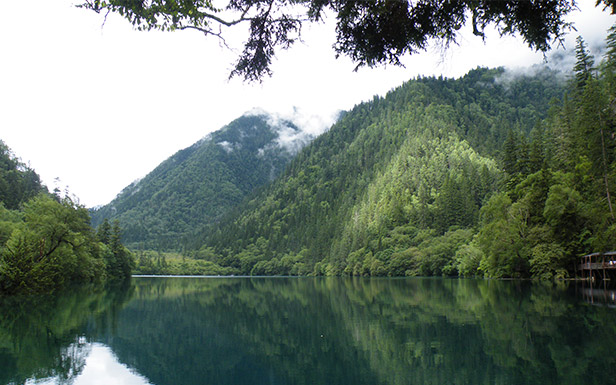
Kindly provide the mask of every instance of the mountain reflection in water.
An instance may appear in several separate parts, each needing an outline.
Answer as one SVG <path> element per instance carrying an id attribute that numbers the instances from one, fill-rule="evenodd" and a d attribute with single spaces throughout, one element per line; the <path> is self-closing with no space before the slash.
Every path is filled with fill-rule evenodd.
<path id="1" fill-rule="evenodd" d="M 273 278 L 134 278 L 131 286 L 116 291 L 74 292 L 52 298 L 0 301 L 0 384 L 31 383 L 36 379 L 49 383 L 95 384 L 99 383 L 168 385 L 215 384 L 506 384 L 616 384 L 611 368 L 616 366 L 613 350 L 616 343 L 616 310 L 588 305 L 576 285 L 502 281 L 431 279 Z"/>

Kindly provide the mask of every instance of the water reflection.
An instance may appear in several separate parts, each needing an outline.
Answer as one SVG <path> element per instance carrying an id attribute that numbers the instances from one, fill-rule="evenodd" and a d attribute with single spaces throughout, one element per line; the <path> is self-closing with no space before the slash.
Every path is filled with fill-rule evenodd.
<path id="1" fill-rule="evenodd" d="M 616 343 L 616 311 L 610 308 L 590 306 L 581 298 L 575 285 L 520 282 L 432 279 L 343 279 L 305 278 L 242 279 L 216 278 L 203 279 L 139 278 L 133 280 L 133 286 L 121 292 L 103 292 L 86 295 L 75 293 L 48 305 L 18 307 L 21 311 L 5 313 L 7 303 L 0 303 L 0 384 L 23 383 L 29 379 L 53 378 L 54 383 L 92 384 L 98 378 L 106 383 L 173 384 L 464 384 L 614 384 L 612 369 L 616 364 L 612 351 Z"/>
<path id="2" fill-rule="evenodd" d="M 88 344 L 80 343 L 69 346 L 69 350 L 79 350 L 81 355 L 85 356 L 85 360 L 79 373 L 69 378 L 60 378 L 59 376 L 36 380 L 26 380 L 25 385 L 51 385 L 67 383 L 74 385 L 150 385 L 150 382 L 142 376 L 132 371 L 124 365 L 119 362 L 109 347 L 99 343 Z"/>
<path id="3" fill-rule="evenodd" d="M 576 292 L 581 295 L 585 302 L 597 306 L 605 306 L 613 308 L 616 308 L 616 287 L 613 283 L 603 280 L 595 284 L 591 284 L 585 281 L 580 282 L 576 282 Z"/>
<path id="4" fill-rule="evenodd" d="M 86 341 L 87 330 L 94 328 L 98 329 L 108 324 L 107 319 L 113 317 L 130 296 L 132 290 L 129 286 L 105 290 L 96 290 L 89 288 L 68 291 L 55 296 L 41 296 L 0 298 L 0 384 L 19 384 L 31 380 L 55 378 L 57 383 L 71 383 L 83 370 L 90 348 Z"/>

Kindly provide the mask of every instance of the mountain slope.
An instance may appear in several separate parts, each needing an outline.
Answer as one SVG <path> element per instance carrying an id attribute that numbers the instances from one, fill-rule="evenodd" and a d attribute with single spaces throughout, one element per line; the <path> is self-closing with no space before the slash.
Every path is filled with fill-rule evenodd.
<path id="1" fill-rule="evenodd" d="M 433 237 L 444 237 L 442 241 L 456 247 L 470 239 L 474 232 L 465 230 L 477 224 L 479 209 L 487 196 L 498 189 L 501 174 L 495 158 L 509 131 L 515 131 L 526 137 L 538 121 L 546 116 L 550 99 L 562 96 L 563 82 L 550 70 L 542 70 L 533 75 L 506 80 L 504 70 L 476 69 L 461 79 L 423 78 L 410 81 L 384 97 L 359 105 L 349 112 L 326 133 L 315 140 L 296 157 L 283 176 L 243 206 L 236 215 L 228 218 L 215 233 L 207 232 L 205 245 L 193 255 L 226 266 L 231 266 L 246 274 L 390 274 L 423 273 L 433 267 L 408 263 L 414 259 L 398 253 Z M 427 272 L 440 274 L 442 266 Z M 396 266 L 396 258 L 403 262 Z"/>
<path id="2" fill-rule="evenodd" d="M 128 186 L 110 203 L 92 212 L 93 224 L 98 225 L 104 218 L 120 220 L 126 244 L 135 248 L 147 248 L 168 249 L 178 247 L 182 238 L 194 230 L 215 222 L 231 208 L 235 206 L 250 192 L 275 178 L 301 147 L 311 139 L 303 134 L 292 122 L 274 118 L 264 113 L 243 116 L 191 146 L 178 152 L 166 160 L 144 178 Z"/>
<path id="3" fill-rule="evenodd" d="M 12 152 L 8 146 L 0 139 L 0 202 L 5 208 L 13 210 L 17 209 L 24 203 L 41 192 L 48 191 L 42 183 L 38 174 L 20 161 Z"/>

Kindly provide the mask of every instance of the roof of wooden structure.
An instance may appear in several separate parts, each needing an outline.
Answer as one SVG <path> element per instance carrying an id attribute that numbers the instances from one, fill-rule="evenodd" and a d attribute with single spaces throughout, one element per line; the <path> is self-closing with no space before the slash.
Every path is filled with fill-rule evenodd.
<path id="1" fill-rule="evenodd" d="M 603 256 L 616 256 L 616 251 L 610 251 L 608 252 L 598 252 L 590 254 L 585 255 L 582 257 L 586 257 Z"/>

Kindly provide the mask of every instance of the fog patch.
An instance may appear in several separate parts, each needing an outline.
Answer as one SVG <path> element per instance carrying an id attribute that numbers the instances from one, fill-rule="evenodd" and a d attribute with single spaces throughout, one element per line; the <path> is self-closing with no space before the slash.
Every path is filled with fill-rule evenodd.
<path id="1" fill-rule="evenodd" d="M 570 69 L 569 72 L 559 68 L 553 68 L 545 63 L 541 64 L 537 64 L 529 67 L 522 67 L 506 68 L 504 72 L 495 78 L 495 84 L 503 86 L 506 90 L 511 83 L 522 77 L 552 79 L 559 82 L 565 82 L 570 73 Z"/>
<path id="2" fill-rule="evenodd" d="M 122 190 L 115 198 L 116 199 L 122 196 L 132 196 L 137 193 L 141 190 L 140 182 L 141 182 L 143 178 L 137 178 Z"/>
<path id="3" fill-rule="evenodd" d="M 143 178 L 139 178 L 132 182 L 130 186 L 131 186 L 132 190 L 130 193 L 131 196 L 136 194 L 141 191 L 141 187 L 140 183 L 142 179 Z"/>
<path id="4" fill-rule="evenodd" d="M 193 146 L 197 146 L 198 147 L 210 142 L 211 142 L 212 138 L 212 133 L 208 133 L 202 138 L 197 141 Z"/>
<path id="5" fill-rule="evenodd" d="M 576 46 L 573 45 L 566 48 L 562 48 L 552 51 L 547 57 L 544 65 L 551 69 L 559 72 L 567 76 L 571 75 L 574 67 L 577 61 L 576 56 Z M 588 51 L 594 57 L 595 67 L 601 61 L 605 53 L 605 42 L 601 41 L 595 40 L 591 42 L 585 41 Z"/>
<path id="6" fill-rule="evenodd" d="M 278 146 L 287 150 L 292 154 L 295 154 L 317 137 L 328 130 L 338 119 L 340 115 L 340 110 L 330 114 L 322 115 L 310 114 L 294 106 L 291 110 L 285 112 L 269 113 L 259 108 L 256 108 L 246 113 L 247 116 L 261 116 L 265 118 L 274 131 L 278 136 L 275 142 Z"/>
<path id="7" fill-rule="evenodd" d="M 278 135 L 276 141 L 277 145 L 285 149 L 291 153 L 295 154 L 316 137 L 316 136 L 309 131 L 304 131 L 288 120 L 270 116 L 267 122 L 274 128 Z"/>
<path id="8" fill-rule="evenodd" d="M 577 61 L 576 56 L 576 47 L 577 43 L 574 39 L 578 36 L 569 36 L 563 44 L 547 53 L 544 62 L 527 67 L 507 67 L 504 73 L 496 79 L 496 82 L 505 86 L 512 81 L 521 76 L 531 77 L 540 76 L 556 76 L 557 80 L 565 81 L 573 76 L 573 69 Z M 606 52 L 606 47 L 605 38 L 608 32 L 599 33 L 584 34 L 581 35 L 585 42 L 588 51 L 594 58 L 595 67 L 597 67 L 602 60 Z"/>
<path id="9" fill-rule="evenodd" d="M 216 143 L 227 153 L 229 153 L 233 151 L 234 149 L 234 147 L 230 142 L 226 141 Z"/>

